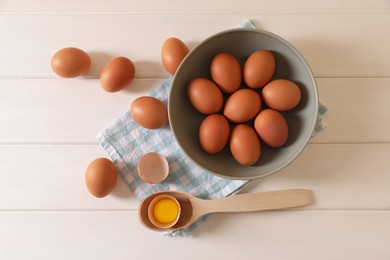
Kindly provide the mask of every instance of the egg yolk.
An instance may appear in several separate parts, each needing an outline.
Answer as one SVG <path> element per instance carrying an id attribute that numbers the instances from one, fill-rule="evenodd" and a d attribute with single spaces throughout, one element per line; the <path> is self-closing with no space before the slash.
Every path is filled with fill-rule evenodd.
<path id="1" fill-rule="evenodd" d="M 179 209 L 177 204 L 173 201 L 169 199 L 164 198 L 164 199 L 159 200 L 155 205 L 153 209 L 153 214 L 155 218 L 159 223 L 166 224 L 175 221 L 179 213 Z"/>

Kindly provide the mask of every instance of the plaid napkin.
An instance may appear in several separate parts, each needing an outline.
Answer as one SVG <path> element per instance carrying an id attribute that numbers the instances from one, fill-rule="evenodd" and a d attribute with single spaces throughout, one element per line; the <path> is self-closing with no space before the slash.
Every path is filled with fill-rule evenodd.
<path id="1" fill-rule="evenodd" d="M 97 136 L 97 140 L 106 151 L 118 169 L 120 174 L 139 202 L 152 193 L 164 190 L 178 190 L 187 192 L 201 198 L 210 199 L 220 198 L 234 194 L 240 191 L 250 181 L 237 180 L 233 180 L 217 177 L 199 168 L 185 155 L 176 142 L 168 124 L 164 128 L 153 130 L 145 129 L 137 125 L 132 118 L 129 111 L 125 111 L 116 121 Z M 170 170 L 168 177 L 162 182 L 157 184 L 149 184 L 144 182 L 139 178 L 137 170 L 137 164 L 141 157 L 148 152 L 156 152 L 161 154 L 167 158 L 169 164 Z M 164 83 L 152 91 L 149 95 L 158 98 L 167 105 L 172 77 L 169 77 Z M 188 236 L 192 230 L 208 217 L 205 216 L 186 229 L 167 233 L 169 235 L 174 236 L 179 235 L 184 236 Z M 325 126 L 320 116 L 315 133 L 322 130 Z M 256 27 L 250 21 L 246 21 L 241 27 L 248 28 L 252 28 Z M 321 106 L 320 114 L 326 112 L 326 108 Z"/>

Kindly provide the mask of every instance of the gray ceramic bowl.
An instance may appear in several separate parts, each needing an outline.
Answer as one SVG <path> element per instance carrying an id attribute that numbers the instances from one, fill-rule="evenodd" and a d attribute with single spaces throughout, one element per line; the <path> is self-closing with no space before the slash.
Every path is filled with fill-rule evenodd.
<path id="1" fill-rule="evenodd" d="M 310 138 L 316 123 L 318 107 L 318 97 L 316 85 L 313 75 L 308 65 L 300 53 L 287 41 L 276 35 L 266 31 L 255 29 L 232 29 L 215 34 L 202 42 L 192 49 L 182 62 L 173 79 L 169 97 L 168 108 L 170 125 L 177 142 L 188 157 L 200 167 L 218 176 L 233 179 L 253 179 L 267 176 L 280 170 L 294 160 L 304 148 Z M 250 54 L 259 49 L 266 49 L 272 51 L 276 60 L 276 69 L 273 79 L 281 78 L 292 80 L 301 88 L 302 98 L 300 104 L 291 111 L 283 113 L 289 126 L 289 137 L 287 143 L 281 148 L 271 148 L 262 143 L 262 151 L 260 160 L 253 166 L 243 166 L 236 162 L 232 156 L 227 145 L 223 151 L 216 155 L 208 155 L 201 148 L 198 137 L 198 132 L 201 122 L 205 116 L 196 111 L 189 102 L 186 91 L 187 85 L 192 78 L 203 77 L 211 79 L 210 72 L 210 65 L 214 56 L 222 52 L 226 52 L 235 56 L 242 65 Z"/>

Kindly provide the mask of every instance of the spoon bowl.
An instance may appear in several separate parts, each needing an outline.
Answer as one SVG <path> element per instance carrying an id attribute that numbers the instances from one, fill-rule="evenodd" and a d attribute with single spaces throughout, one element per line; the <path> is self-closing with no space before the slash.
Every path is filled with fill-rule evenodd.
<path id="1" fill-rule="evenodd" d="M 289 189 L 287 190 L 279 190 L 235 195 L 220 199 L 208 200 L 200 199 L 187 193 L 176 191 L 163 191 L 154 193 L 145 198 L 141 203 L 138 210 L 140 222 L 147 228 L 154 231 L 164 232 L 182 229 L 188 227 L 205 214 L 220 212 L 246 212 L 268 210 L 273 210 L 304 206 L 313 202 L 313 195 L 310 190 L 302 189 Z M 151 221 L 148 214 L 148 208 L 153 199 L 162 195 L 168 195 L 173 197 L 179 202 L 181 211 L 176 224 L 171 227 L 167 228 L 156 227 Z"/>

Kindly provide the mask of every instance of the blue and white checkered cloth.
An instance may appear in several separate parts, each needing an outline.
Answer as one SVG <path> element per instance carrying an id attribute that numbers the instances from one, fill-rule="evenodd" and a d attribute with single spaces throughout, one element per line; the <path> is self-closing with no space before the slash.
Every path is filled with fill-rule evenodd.
<path id="1" fill-rule="evenodd" d="M 250 181 L 237 180 L 233 180 L 217 177 L 199 168 L 185 155 L 176 142 L 168 124 L 162 129 L 151 130 L 140 127 L 134 121 L 131 116 L 129 111 L 125 111 L 116 121 L 97 136 L 98 141 L 108 154 L 111 159 L 115 164 L 120 174 L 139 202 L 152 193 L 164 190 L 177 190 L 187 192 L 201 198 L 213 199 L 228 196 L 238 192 Z M 142 181 L 138 175 L 137 168 L 137 164 L 141 157 L 148 152 L 156 152 L 161 154 L 167 158 L 169 164 L 170 170 L 168 177 L 162 182 L 157 184 L 149 184 Z M 161 85 L 152 91 L 149 95 L 158 98 L 167 105 L 172 76 Z M 181 230 L 168 233 L 168 235 L 176 236 L 177 235 L 188 236 L 194 228 L 207 218 L 203 217 L 188 228 Z M 325 126 L 320 116 L 315 133 L 322 130 Z M 254 28 L 253 22 L 247 21 L 240 27 L 249 28 Z M 326 113 L 326 108 L 322 105 L 318 114 Z"/>

